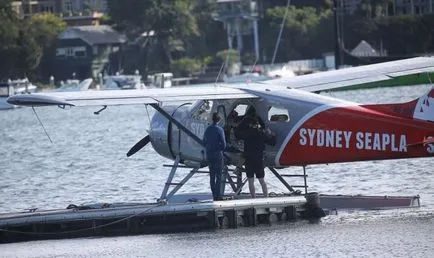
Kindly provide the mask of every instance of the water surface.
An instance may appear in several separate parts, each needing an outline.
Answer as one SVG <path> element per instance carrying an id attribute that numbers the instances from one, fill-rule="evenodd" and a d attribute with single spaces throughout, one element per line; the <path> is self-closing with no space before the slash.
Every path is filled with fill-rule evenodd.
<path id="1" fill-rule="evenodd" d="M 29 242 L 0 245 L 0 257 L 161 257 L 179 256 L 198 257 L 287 257 L 291 256 L 306 257 L 430 257 L 434 252 L 434 197 L 434 158 L 395 160 L 308 166 L 308 182 L 310 191 L 331 194 L 398 195 L 420 195 L 422 207 L 415 209 L 398 209 L 386 211 L 368 211 L 340 212 L 336 215 L 326 217 L 316 224 L 310 224 L 304 221 L 289 224 L 185 234 L 169 234 L 106 238 L 93 238 Z M 0 112 L 0 212 L 10 212 L 33 208 L 49 209 L 66 207 L 70 204 L 80 204 L 102 202 L 143 202 L 154 201 L 160 194 L 169 170 L 161 166 L 172 162 L 155 154 L 150 145 L 129 159 L 124 155 L 149 130 L 149 118 L 145 106 L 110 107 L 99 115 L 92 114 L 99 108 L 70 108 L 63 110 L 52 107 L 35 109 L 54 143 L 49 141 L 30 107 Z M 364 103 L 390 103 L 413 100 L 429 90 L 430 86 L 409 86 L 396 88 L 384 88 L 326 93 L 326 95 Z M 181 192 L 209 192 L 207 175 L 198 174 L 194 176 Z M 285 188 L 270 174 L 266 174 L 270 191 L 282 192 Z M 300 173 L 301 168 L 289 168 L 287 172 Z M 180 178 L 189 171 L 180 171 Z M 150 116 L 154 112 L 149 108 Z"/>

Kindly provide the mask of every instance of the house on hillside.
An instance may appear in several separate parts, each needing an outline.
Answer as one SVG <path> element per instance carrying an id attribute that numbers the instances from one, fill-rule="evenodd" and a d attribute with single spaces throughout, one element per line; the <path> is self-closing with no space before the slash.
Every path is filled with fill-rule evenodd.
<path id="1" fill-rule="evenodd" d="M 107 0 L 30 0 L 20 0 L 16 1 L 11 1 L 11 6 L 19 18 L 28 18 L 34 15 L 44 13 L 52 13 L 59 17 L 66 22 L 68 26 L 100 25 L 100 24 L 104 14 L 108 12 L 108 7 Z"/>
<path id="2" fill-rule="evenodd" d="M 351 55 L 359 57 L 368 57 L 383 56 L 387 56 L 386 51 L 382 50 L 379 51 L 374 48 L 368 43 L 364 40 L 362 40 L 350 53 L 351 53 Z"/>
<path id="3" fill-rule="evenodd" d="M 60 34 L 56 43 L 55 66 L 55 70 L 53 74 L 57 80 L 62 80 L 73 77 L 73 73 L 77 79 L 83 79 L 91 77 L 97 77 L 99 73 L 106 74 L 113 74 L 121 69 L 121 52 L 123 44 L 126 42 L 126 37 L 118 33 L 109 26 L 102 25 L 100 26 L 88 26 L 68 27 L 64 32 Z"/>

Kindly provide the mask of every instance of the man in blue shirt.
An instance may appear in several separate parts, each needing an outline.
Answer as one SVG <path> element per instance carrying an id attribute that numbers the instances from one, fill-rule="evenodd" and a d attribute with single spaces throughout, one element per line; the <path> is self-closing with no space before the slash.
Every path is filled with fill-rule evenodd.
<path id="1" fill-rule="evenodd" d="M 224 162 L 223 152 L 226 147 L 226 144 L 224 130 L 217 124 L 221 119 L 218 113 L 213 113 L 212 117 L 213 123 L 212 125 L 208 126 L 204 134 L 204 138 L 203 140 L 206 151 L 206 158 L 208 163 L 210 174 L 210 185 L 214 200 L 222 200 L 222 196 L 223 192 L 222 183 L 223 174 Z"/>

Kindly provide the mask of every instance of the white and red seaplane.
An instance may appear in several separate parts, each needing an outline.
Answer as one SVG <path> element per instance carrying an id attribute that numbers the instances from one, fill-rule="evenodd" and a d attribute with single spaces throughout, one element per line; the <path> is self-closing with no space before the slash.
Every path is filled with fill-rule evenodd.
<path id="1" fill-rule="evenodd" d="M 281 79 L 272 80 L 262 83 L 220 85 L 201 87 L 188 87 L 123 91 L 100 91 L 41 93 L 11 96 L 8 100 L 10 104 L 26 106 L 44 106 L 48 105 L 67 106 L 100 106 L 142 104 L 152 106 L 158 111 L 152 119 L 150 133 L 142 142 L 130 151 L 131 155 L 150 141 L 156 152 L 163 156 L 174 160 L 178 158 L 180 163 L 202 166 L 206 164 L 203 153 L 202 138 L 206 127 L 210 122 L 212 112 L 219 112 L 223 118 L 221 123 L 223 127 L 228 114 L 233 110 L 245 110 L 238 113 L 241 119 L 244 111 L 253 106 L 266 127 L 277 134 L 277 145 L 267 147 L 265 161 L 266 167 L 279 168 L 288 166 L 369 160 L 392 159 L 434 156 L 434 89 L 419 98 L 408 103 L 365 105 L 315 94 L 317 92 L 390 79 L 395 77 L 434 71 L 434 59 L 429 56 L 403 60 Z M 189 102 L 176 105 L 161 105 L 165 103 Z"/>
<path id="2" fill-rule="evenodd" d="M 211 113 L 220 112 L 222 119 L 221 124 L 228 132 L 228 142 L 233 148 L 227 152 L 229 165 L 233 165 L 237 179 L 227 178 L 233 190 L 235 200 L 221 201 L 217 209 L 236 201 L 246 180 L 242 176 L 243 165 L 241 156 L 242 146 L 237 139 L 231 136 L 231 128 L 225 123 L 229 115 L 235 109 L 238 114 L 238 121 L 242 120 L 248 110 L 253 107 L 266 127 L 276 134 L 276 145 L 266 147 L 264 161 L 265 165 L 286 187 L 293 196 L 296 191 L 285 180 L 279 172 L 283 168 L 296 165 L 304 167 L 313 164 L 392 159 L 399 159 L 434 156 L 434 88 L 418 99 L 405 103 L 366 105 L 324 96 L 318 92 L 385 80 L 407 75 L 434 72 L 434 57 L 420 57 L 410 59 L 325 72 L 267 81 L 261 83 L 223 84 L 199 87 L 187 87 L 121 91 L 92 91 L 41 93 L 11 96 L 8 100 L 9 104 L 27 106 L 102 106 L 100 112 L 108 106 L 115 105 L 151 105 L 156 111 L 151 122 L 149 134 L 132 147 L 127 155 L 131 156 L 150 142 L 157 153 L 174 161 L 160 199 L 164 203 L 169 203 L 174 194 L 201 168 L 207 166 L 202 141 L 204 130 L 211 122 Z M 233 203 L 230 209 L 245 207 L 262 207 L 261 205 L 279 205 L 286 202 L 286 198 L 256 198 L 253 203 Z M 172 183 L 177 168 L 187 168 L 192 169 L 180 183 Z M 305 190 L 307 194 L 306 173 L 304 169 Z"/>

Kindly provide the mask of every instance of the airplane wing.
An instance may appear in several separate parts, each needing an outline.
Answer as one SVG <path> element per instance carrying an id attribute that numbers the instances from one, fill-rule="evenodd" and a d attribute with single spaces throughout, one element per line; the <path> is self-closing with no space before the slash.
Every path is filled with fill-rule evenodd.
<path id="1" fill-rule="evenodd" d="M 57 92 L 14 95 L 8 99 L 8 103 L 15 105 L 30 106 L 58 105 L 81 106 L 129 105 L 130 104 L 154 104 L 163 102 L 184 101 L 191 101 L 203 99 L 222 99 L 257 98 L 255 91 L 265 89 L 268 87 L 282 87 L 282 86 L 314 92 L 340 88 L 371 82 L 386 80 L 399 76 L 429 72 L 434 72 L 434 57 L 419 57 L 408 59 L 376 64 L 318 73 L 307 75 L 271 80 L 257 84 L 223 84 L 219 86 L 206 86 L 200 87 L 194 86 L 190 86 L 156 89 L 134 90 L 90 91 L 68 92 Z"/>
<path id="2" fill-rule="evenodd" d="M 52 105 L 67 106 L 94 106 L 117 105 L 146 104 L 153 104 L 165 102 L 190 101 L 205 99 L 217 99 L 250 98 L 256 98 L 257 96 L 248 93 L 241 89 L 218 86 L 210 86 L 200 87 L 195 86 L 191 87 L 187 87 L 135 90 L 120 90 L 100 91 L 96 90 L 72 92 L 53 92 L 29 94 L 17 95 L 12 96 L 8 99 L 8 103 L 15 105 L 28 106 L 48 106 Z"/>
<path id="3" fill-rule="evenodd" d="M 322 91 L 341 88 L 374 82 L 387 80 L 395 78 L 395 77 L 428 72 L 434 72 L 434 57 L 418 57 L 414 58 L 406 59 L 401 60 L 361 66 L 348 68 L 293 77 L 274 79 L 262 82 L 265 84 L 277 85 L 314 92 Z"/>

